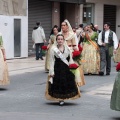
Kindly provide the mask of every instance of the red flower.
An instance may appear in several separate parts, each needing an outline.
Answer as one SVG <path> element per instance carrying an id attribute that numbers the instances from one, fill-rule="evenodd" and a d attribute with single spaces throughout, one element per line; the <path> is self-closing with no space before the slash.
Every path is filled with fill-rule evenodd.
<path id="1" fill-rule="evenodd" d="M 79 51 L 82 51 L 84 49 L 79 45 L 78 44 Z"/>
<path id="2" fill-rule="evenodd" d="M 70 64 L 69 67 L 71 69 L 77 69 L 79 66 L 77 64 L 73 63 L 74 64 Z"/>
<path id="3" fill-rule="evenodd" d="M 80 51 L 74 51 L 73 54 L 73 59 L 75 57 L 79 57 L 81 53 Z"/>
<path id="4" fill-rule="evenodd" d="M 116 67 L 116 71 L 119 71 L 120 69 L 120 62 L 119 62 Z"/>
<path id="5" fill-rule="evenodd" d="M 47 46 L 42 46 L 42 50 L 47 50 Z"/>
<path id="6" fill-rule="evenodd" d="M 73 53 L 73 57 L 72 55 L 74 61 L 76 61 L 80 66 L 80 61 L 82 56 L 81 55 L 81 51 L 75 51 L 71 53 Z"/>

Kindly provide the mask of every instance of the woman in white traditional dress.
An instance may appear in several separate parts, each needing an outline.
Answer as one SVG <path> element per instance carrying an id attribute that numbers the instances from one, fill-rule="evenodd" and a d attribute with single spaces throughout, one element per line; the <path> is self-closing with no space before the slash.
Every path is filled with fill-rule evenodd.
<path id="1" fill-rule="evenodd" d="M 3 42 L 2 35 L 0 32 L 0 85 L 6 85 L 10 83 L 9 79 L 8 78 L 8 70 L 6 61 L 6 57 L 5 50 L 3 46 Z"/>
<path id="2" fill-rule="evenodd" d="M 72 100 L 75 99 L 79 98 L 81 95 L 80 96 L 80 91 L 78 85 L 75 80 L 75 76 L 71 71 L 69 67 L 69 65 L 74 63 L 71 52 L 68 47 L 66 43 L 65 42 L 64 36 L 62 34 L 58 34 L 56 37 L 56 42 L 52 47 L 50 53 L 50 60 L 51 62 L 49 72 L 49 76 L 46 89 L 46 94 L 45 92 L 46 99 L 54 101 L 59 101 L 59 104 L 62 105 L 63 105 L 65 100 L 72 99 Z"/>
<path id="3" fill-rule="evenodd" d="M 71 52 L 76 51 L 78 51 L 78 47 L 75 39 L 75 35 L 70 24 L 68 20 L 64 20 L 61 24 L 61 32 L 64 36 L 65 40 L 66 41 L 68 46 L 71 51 Z M 78 86 L 82 86 L 85 85 L 84 73 L 83 72 L 81 65 L 78 66 L 80 67 L 76 70 L 75 74 L 77 83 L 80 85 Z"/>
<path id="4" fill-rule="evenodd" d="M 60 31 L 58 26 L 56 24 L 52 29 L 50 36 L 49 43 L 47 47 L 48 51 L 47 49 L 45 64 L 45 71 L 48 72 L 49 71 L 50 61 L 50 50 L 52 46 L 56 40 L 56 36 L 58 33 Z"/>

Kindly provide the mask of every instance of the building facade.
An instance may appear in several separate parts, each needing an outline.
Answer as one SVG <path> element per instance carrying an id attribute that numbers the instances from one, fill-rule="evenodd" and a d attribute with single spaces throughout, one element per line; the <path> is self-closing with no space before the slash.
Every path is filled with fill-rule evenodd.
<path id="1" fill-rule="evenodd" d="M 5 47 L 7 59 L 16 58 L 24 57 L 28 57 L 28 23 L 27 6 L 27 1 L 25 0 L 0 0 L 0 32 L 2 33 L 4 42 L 4 47 Z"/>
<path id="2" fill-rule="evenodd" d="M 97 24 L 99 27 L 99 29 L 103 30 L 103 26 L 104 22 L 111 22 L 112 25 L 111 28 L 114 32 L 115 31 L 119 39 L 120 37 L 120 4 L 119 0 L 99 0 L 101 1 L 95 0 L 81 0 L 83 1 L 77 0 L 47 0 L 43 1 L 37 0 L 29 0 L 28 7 L 28 14 L 29 12 L 28 18 L 29 22 L 28 23 L 29 35 L 28 39 L 29 39 L 28 45 L 29 43 L 29 49 L 31 52 L 32 48 L 31 33 L 32 29 L 35 25 L 35 23 L 37 20 L 41 21 L 43 28 L 44 28 L 47 40 L 49 39 L 49 36 L 51 29 L 55 24 L 59 26 L 64 19 L 68 19 L 72 26 L 77 27 L 81 23 L 85 24 L 83 25 L 90 24 L 90 23 Z"/>
<path id="3" fill-rule="evenodd" d="M 88 7 L 89 6 L 88 12 L 87 13 L 91 12 L 91 13 L 93 17 L 92 17 L 90 22 L 93 22 L 94 24 L 98 24 L 99 27 L 102 31 L 103 27 L 103 24 L 106 22 L 111 22 L 112 25 L 111 28 L 114 32 L 115 31 L 118 37 L 119 40 L 120 38 L 120 33 L 119 35 L 120 31 L 120 1 L 118 0 L 99 0 L 101 1 L 95 0 L 86 0 L 86 2 L 87 4 L 82 6 L 82 4 L 81 6 L 82 11 L 83 10 L 83 19 L 84 17 L 84 13 L 87 11 L 84 11 L 84 9 L 82 9 L 82 7 L 85 8 L 83 7 L 87 7 L 86 10 Z M 89 10 L 90 8 L 91 10 L 91 11 Z"/>
<path id="4" fill-rule="evenodd" d="M 31 39 L 32 35 L 32 31 L 34 26 L 35 26 L 36 21 L 40 21 L 42 26 L 44 29 L 46 36 L 47 41 L 48 41 L 51 30 L 54 25 L 56 25 L 60 26 L 60 24 L 64 19 L 68 19 L 72 25 L 73 26 L 77 26 L 79 22 L 78 21 L 78 9 L 80 4 L 85 3 L 85 0 L 28 0 L 28 37 L 29 43 L 28 41 L 29 48 L 28 46 L 29 52 L 34 51 L 34 49 L 32 47 L 33 43 Z"/>
<path id="5" fill-rule="evenodd" d="M 120 37 L 120 4 L 119 0 L 99 0 L 101 1 L 95 0 L 0 0 L 0 25 L 1 31 L 0 31 L 3 35 L 4 43 L 5 49 L 6 47 L 7 58 L 26 57 L 28 57 L 28 54 L 34 51 L 33 47 L 32 49 L 33 44 L 32 39 L 32 32 L 33 28 L 36 24 L 36 21 L 40 21 L 44 29 L 46 37 L 46 41 L 47 39 L 48 41 L 51 30 L 51 29 L 54 25 L 58 25 L 60 27 L 61 22 L 65 20 L 63 19 L 68 19 L 72 26 L 77 28 L 79 24 L 82 23 L 85 25 L 90 23 L 97 24 L 102 31 L 104 22 L 109 22 L 113 23 L 111 29 L 116 32 L 116 33 L 119 39 Z"/>

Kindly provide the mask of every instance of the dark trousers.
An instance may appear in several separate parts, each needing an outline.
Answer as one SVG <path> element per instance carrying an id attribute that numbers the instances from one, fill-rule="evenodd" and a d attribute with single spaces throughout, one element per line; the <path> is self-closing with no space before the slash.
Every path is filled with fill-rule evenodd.
<path id="1" fill-rule="evenodd" d="M 110 73 L 111 71 L 111 56 L 109 54 L 109 50 L 107 46 L 103 47 L 105 46 L 101 46 L 100 49 L 100 70 L 101 72 L 105 72 L 105 67 L 106 69 L 106 73 Z"/>
<path id="2" fill-rule="evenodd" d="M 36 43 L 35 45 L 36 55 L 36 59 L 38 59 L 42 57 L 43 56 L 42 53 L 42 46 L 45 44 L 43 43 Z"/>

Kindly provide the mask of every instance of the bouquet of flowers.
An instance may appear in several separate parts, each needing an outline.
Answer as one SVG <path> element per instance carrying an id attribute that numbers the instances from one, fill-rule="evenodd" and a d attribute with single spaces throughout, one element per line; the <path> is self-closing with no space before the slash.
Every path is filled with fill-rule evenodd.
<path id="1" fill-rule="evenodd" d="M 120 71 L 120 62 L 119 62 L 116 67 L 116 71 Z"/>
<path id="2" fill-rule="evenodd" d="M 70 64 L 69 67 L 71 69 L 77 69 L 79 66 L 77 64 L 73 63 L 74 64 Z"/>
<path id="3" fill-rule="evenodd" d="M 79 51 L 74 51 L 73 53 L 73 57 L 72 55 L 74 61 L 75 61 L 80 65 L 81 56 L 81 52 Z"/>
<path id="4" fill-rule="evenodd" d="M 75 60 L 80 66 L 80 62 L 82 55 L 81 56 L 82 48 L 79 44 L 78 46 L 79 50 L 78 51 L 74 51 L 73 54 L 73 60 Z"/>
<path id="5" fill-rule="evenodd" d="M 42 46 L 42 50 L 47 50 L 47 46 Z"/>
<path id="6" fill-rule="evenodd" d="M 44 57 L 48 48 L 46 47 L 48 46 L 42 46 L 42 54 Z"/>

